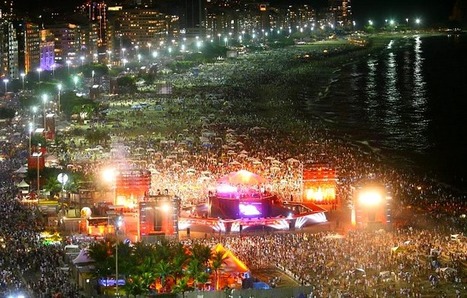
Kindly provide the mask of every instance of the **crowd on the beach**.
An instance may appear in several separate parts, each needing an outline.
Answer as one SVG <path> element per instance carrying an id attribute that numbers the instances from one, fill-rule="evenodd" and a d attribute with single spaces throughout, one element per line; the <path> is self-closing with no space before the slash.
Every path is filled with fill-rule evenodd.
<path id="1" fill-rule="evenodd" d="M 406 222 L 400 224 L 407 229 L 381 233 L 355 231 L 338 238 L 326 233 L 307 234 L 300 233 L 224 238 L 225 244 L 252 268 L 259 268 L 273 264 L 303 284 L 315 286 L 313 297 L 335 297 L 338 291 L 347 292 L 353 297 L 393 297 L 402 296 L 419 297 L 440 283 L 449 284 L 447 296 L 454 297 L 458 290 L 466 294 L 464 268 L 467 252 L 465 240 L 450 241 L 450 234 L 466 231 L 467 220 L 461 214 L 467 214 L 465 195 L 409 170 L 396 169 L 383 163 L 382 157 L 343 139 L 336 139 L 319 120 L 313 121 L 298 117 L 290 119 L 297 111 L 285 109 L 267 118 L 258 116 L 252 106 L 257 75 L 262 81 L 277 80 L 287 84 L 287 78 L 275 75 L 281 60 L 264 57 L 255 69 L 245 68 L 245 63 L 210 65 L 201 68 L 201 78 L 208 77 L 214 78 L 205 85 L 223 84 L 215 94 L 207 92 L 181 96 L 177 100 L 155 99 L 153 94 L 139 94 L 137 98 L 123 95 L 113 97 L 106 117 L 97 120 L 90 125 L 110 127 L 111 141 L 109 145 L 91 151 L 88 143 L 78 137 L 61 152 L 54 152 L 60 160 L 64 160 L 75 169 L 83 170 L 87 174 L 94 174 L 115 159 L 124 160 L 126 168 L 132 165 L 149 169 L 152 173 L 151 190 L 153 194 L 163 190 L 182 199 L 184 205 L 204 200 L 209 191 L 215 188 L 217 179 L 233 171 L 245 168 L 269 180 L 263 187 L 287 200 L 301 200 L 302 170 L 313 163 L 327 163 L 338 171 L 338 197 L 343 208 L 351 201 L 353 186 L 363 180 L 374 179 L 386 186 L 388 191 L 401 207 L 396 210 L 394 216 L 400 219 L 407 212 Z M 33 209 L 22 205 L 15 199 L 16 191 L 10 176 L 12 171 L 22 165 L 20 159 L 10 158 L 1 162 L 4 190 L 1 195 L 0 234 L 6 245 L 0 246 L 0 258 L 3 280 L 0 291 L 3 295 L 22 289 L 44 298 L 61 292 L 62 297 L 78 297 L 76 286 L 63 274 L 57 270 L 63 257 L 63 250 L 54 246 L 43 246 L 37 237 L 42 225 Z M 142 102 L 162 110 L 162 118 L 147 117 L 145 108 L 136 110 L 131 107 Z M 174 75 L 170 78 L 180 87 L 203 81 L 198 77 Z M 155 130 L 163 122 L 170 128 L 167 133 L 132 135 L 131 131 L 141 127 L 147 128 L 147 132 Z M 399 287 L 394 287 L 381 272 L 389 272 L 389 277 L 401 282 Z M 265 106 L 279 99 L 284 107 L 288 105 L 287 98 L 271 98 Z M 444 268 L 451 268 L 452 275 L 442 274 Z M 434 231 L 426 229 L 438 226 Z"/>
<path id="2" fill-rule="evenodd" d="M 337 297 L 345 293 L 351 297 L 423 297 L 442 284 L 447 297 L 461 297 L 459 293 L 466 293 L 464 272 L 467 259 L 467 242 L 451 238 L 444 233 L 437 230 L 418 230 L 406 229 L 392 232 L 378 231 L 352 231 L 344 235 L 328 232 L 306 233 L 283 233 L 237 237 L 239 236 L 187 240 L 187 243 L 200 242 L 213 246 L 220 241 L 253 271 L 270 267 L 274 265 L 301 284 L 313 287 L 313 297 Z"/>
<path id="3" fill-rule="evenodd" d="M 0 297 L 36 297 L 40 298 L 57 297 L 81 297 L 77 287 L 73 282 L 68 271 L 59 270 L 65 259 L 62 245 L 45 245 L 40 238 L 40 233 L 45 227 L 44 220 L 36 206 L 26 205 L 20 201 L 16 178 L 13 172 L 24 164 L 26 158 L 20 157 L 21 151 L 15 142 L 2 142 L 2 159 L 0 163 L 0 285 Z"/>

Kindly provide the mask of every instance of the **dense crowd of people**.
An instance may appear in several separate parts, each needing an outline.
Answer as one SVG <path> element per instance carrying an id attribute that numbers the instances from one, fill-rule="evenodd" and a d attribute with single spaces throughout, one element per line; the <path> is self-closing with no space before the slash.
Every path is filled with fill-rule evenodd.
<path id="1" fill-rule="evenodd" d="M 125 95 L 112 97 L 108 114 L 90 125 L 109 128 L 112 142 L 107 146 L 93 148 L 80 136 L 67 139 L 67 149 L 55 153 L 60 160 L 91 175 L 111 163 L 111 159 L 125 161 L 126 166 L 132 165 L 148 169 L 152 172 L 151 189 L 153 195 L 162 190 L 181 198 L 184 205 L 204 200 L 209 191 L 215 188 L 217 179 L 233 171 L 246 169 L 268 179 L 264 188 L 286 199 L 301 200 L 303 169 L 314 163 L 326 163 L 338 170 L 338 197 L 343 208 L 352 200 L 354 186 L 364 180 L 373 179 L 383 184 L 401 207 L 396 210 L 394 216 L 402 221 L 393 232 L 354 231 L 338 237 L 327 233 L 296 233 L 224 238 L 225 244 L 252 268 L 261 268 L 273 264 L 301 283 L 314 287 L 313 297 L 331 297 L 347 292 L 353 297 L 395 297 L 400 296 L 421 297 L 439 284 L 447 285 L 449 297 L 465 292 L 466 240 L 451 241 L 450 234 L 465 232 L 467 208 L 465 195 L 410 170 L 395 168 L 386 164 L 383 157 L 365 147 L 358 146 L 345 139 L 335 138 L 320 119 L 310 120 L 299 113 L 303 103 L 295 103 L 286 85 L 300 83 L 299 76 L 278 76 L 285 66 L 281 51 L 254 56 L 255 68 L 247 67 L 248 63 L 224 63 L 201 66 L 199 77 L 172 74 L 169 78 L 181 90 L 186 86 L 200 84 L 207 88 L 195 94 L 181 93 L 176 100 L 157 98 L 150 94 L 140 94 L 130 98 Z M 78 290 L 68 277 L 57 270 L 63 257 L 63 248 L 52 246 L 43 246 L 37 236 L 43 225 L 39 220 L 37 210 L 20 204 L 15 198 L 16 192 L 10 173 L 23 164 L 11 147 L 8 159 L 1 162 L 2 188 L 0 214 L 0 231 L 1 235 L 0 258 L 2 282 L 0 294 L 28 291 L 39 297 L 48 297 L 59 293 L 64 297 L 78 297 Z M 262 99 L 261 104 L 270 107 L 277 105 L 284 108 L 264 116 L 255 110 L 257 83 L 271 80 L 284 88 L 284 94 L 268 94 L 272 98 Z M 150 107 L 134 109 L 135 104 L 147 103 Z M 401 281 L 397 287 L 387 279 Z M 142 126 L 146 133 L 133 133 Z M 297 72 L 307 72 L 308 68 L 299 68 Z M 156 133 L 161 126 L 166 129 Z"/>
<path id="2" fill-rule="evenodd" d="M 222 239 L 226 248 L 232 250 L 252 271 L 269 267 L 273 264 L 303 285 L 313 286 L 314 297 L 336 297 L 340 294 L 346 293 L 353 297 L 423 297 L 442 284 L 448 297 L 461 297 L 460 293 L 466 293 L 463 270 L 465 270 L 467 242 L 456 239 L 451 239 L 444 233 L 437 230 L 430 231 L 426 230 L 420 231 L 406 229 L 392 232 L 374 231 L 353 231 L 343 235 L 328 232 L 306 233 L 286 233 L 239 237 L 226 237 Z M 200 240 L 207 244 L 214 245 L 219 240 L 211 238 Z M 406 295 L 399 292 L 403 291 Z"/>
<path id="3" fill-rule="evenodd" d="M 40 238 L 40 233 L 46 227 L 41 214 L 36 206 L 24 204 L 21 202 L 16 184 L 18 177 L 13 173 L 26 162 L 25 157 L 22 153 L 22 148 L 18 146 L 16 142 L 7 141 L 2 143 L 2 159 L 0 163 L 0 285 L 0 297 L 36 297 L 40 298 L 57 297 L 81 297 L 78 288 L 69 277 L 69 272 L 60 271 L 58 267 L 63 266 L 64 256 L 62 245 L 45 245 Z M 16 132 L 12 130 L 7 132 L 6 136 L 12 136 Z"/>

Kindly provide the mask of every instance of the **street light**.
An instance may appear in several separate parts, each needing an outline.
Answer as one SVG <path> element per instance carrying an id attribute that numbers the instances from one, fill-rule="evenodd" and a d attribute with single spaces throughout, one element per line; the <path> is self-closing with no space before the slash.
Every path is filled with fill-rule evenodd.
<path id="1" fill-rule="evenodd" d="M 38 81 L 41 82 L 41 76 L 42 68 L 38 67 L 40 68 L 37 68 L 36 70 L 38 73 Z"/>
<path id="2" fill-rule="evenodd" d="M 119 240 L 118 235 L 121 225 L 122 227 L 123 220 L 122 216 L 118 216 L 116 219 L 115 225 L 116 241 L 115 250 L 116 248 L 115 259 L 116 277 L 116 295 L 119 296 L 119 291 L 118 282 L 119 278 L 118 263 L 118 248 Z"/>
<path id="3" fill-rule="evenodd" d="M 32 140 L 33 124 L 32 122 L 29 122 L 29 146 L 28 159 L 30 155 L 31 154 Z"/>
<path id="4" fill-rule="evenodd" d="M 56 66 L 54 62 L 51 66 L 52 70 L 53 78 L 55 78 L 55 66 Z"/>
<path id="5" fill-rule="evenodd" d="M 22 81 L 22 88 L 24 91 L 25 87 L 25 78 L 26 74 L 24 72 L 20 73 L 20 74 Z"/>
<path id="6" fill-rule="evenodd" d="M 80 57 L 81 63 L 81 67 L 83 67 L 85 58 L 86 57 L 82 56 Z"/>
<path id="7" fill-rule="evenodd" d="M 39 200 L 40 192 L 40 158 L 42 155 L 42 153 L 39 149 L 39 152 L 34 152 L 32 155 L 32 156 L 37 158 L 36 160 L 37 178 L 36 176 L 37 182 L 37 197 Z M 38 144 L 38 147 L 40 147 L 40 144 Z"/>
<path id="8" fill-rule="evenodd" d="M 5 96 L 7 92 L 7 87 L 9 80 L 10 79 L 7 78 L 3 79 L 3 81 L 5 85 Z"/>
<path id="9" fill-rule="evenodd" d="M 68 75 L 70 72 L 70 67 L 71 61 L 70 60 L 66 60 Z"/>
<path id="10" fill-rule="evenodd" d="M 46 128 L 46 106 L 48 98 L 47 94 L 43 94 L 42 96 L 43 104 L 43 127 L 45 131 Z"/>
<path id="11" fill-rule="evenodd" d="M 73 80 L 75 87 L 75 91 L 77 89 L 78 77 L 79 76 L 75 76 L 74 75 Z"/>
<path id="12" fill-rule="evenodd" d="M 62 187 L 61 190 L 61 195 L 62 199 L 64 197 L 63 195 L 66 183 L 68 182 L 69 178 L 67 174 L 65 173 L 59 173 L 57 177 L 57 179 L 60 183 Z"/>
<path id="13" fill-rule="evenodd" d="M 38 110 L 37 106 L 33 106 L 32 109 L 33 115 L 33 119 L 32 124 L 33 122 L 33 126 L 34 128 L 36 124 L 35 121 L 35 116 L 37 112 L 37 108 Z"/>
<path id="14" fill-rule="evenodd" d="M 110 50 L 105 51 L 107 52 L 108 56 L 108 62 L 110 65 L 111 61 L 111 57 L 112 51 Z"/>
<path id="15" fill-rule="evenodd" d="M 58 92 L 58 114 L 60 114 L 61 108 L 61 95 L 62 85 L 60 82 L 57 86 Z"/>

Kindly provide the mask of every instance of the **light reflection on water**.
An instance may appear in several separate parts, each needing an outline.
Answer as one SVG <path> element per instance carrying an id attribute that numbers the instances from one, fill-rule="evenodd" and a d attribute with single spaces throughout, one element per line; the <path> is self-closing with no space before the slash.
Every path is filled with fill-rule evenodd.
<path id="1" fill-rule="evenodd" d="M 366 141 L 373 147 L 379 148 L 393 157 L 407 161 L 460 186 L 466 185 L 467 173 L 467 129 L 467 88 L 463 88 L 467 71 L 467 35 L 455 38 L 447 36 L 429 37 L 415 37 L 393 40 L 390 47 L 385 47 L 381 52 L 372 54 L 355 63 L 344 66 L 325 97 L 308 99 L 307 103 L 310 112 L 326 118 L 327 122 L 337 135 L 348 136 L 355 141 Z"/>
<path id="2" fill-rule="evenodd" d="M 423 60 L 422 39 L 418 38 L 390 41 L 391 46 L 379 55 L 371 55 L 364 60 L 348 66 L 342 69 L 340 79 L 333 87 L 326 98 L 322 99 L 317 108 L 322 109 L 323 115 L 328 115 L 338 127 L 345 133 L 354 136 L 357 140 L 366 141 L 378 147 L 389 150 L 400 149 L 417 152 L 425 150 L 429 145 L 424 135 L 428 122 L 425 116 L 427 99 L 423 74 Z"/>

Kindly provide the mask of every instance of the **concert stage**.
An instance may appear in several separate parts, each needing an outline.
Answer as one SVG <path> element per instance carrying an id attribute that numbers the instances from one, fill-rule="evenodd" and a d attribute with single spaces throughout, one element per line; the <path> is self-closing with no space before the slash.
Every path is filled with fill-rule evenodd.
<path id="1" fill-rule="evenodd" d="M 327 222 L 325 210 L 311 203 L 295 202 L 284 202 L 277 195 L 263 190 L 261 184 L 265 182 L 263 178 L 251 172 L 243 170 L 225 176 L 219 180 L 215 193 L 210 193 L 205 203 L 187 208 L 181 212 L 178 222 L 179 230 L 184 230 L 192 226 L 199 225 L 209 227 L 218 232 L 240 232 L 255 227 L 266 227 L 278 230 L 284 230 L 299 229 L 305 226 Z"/>

